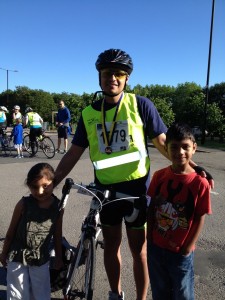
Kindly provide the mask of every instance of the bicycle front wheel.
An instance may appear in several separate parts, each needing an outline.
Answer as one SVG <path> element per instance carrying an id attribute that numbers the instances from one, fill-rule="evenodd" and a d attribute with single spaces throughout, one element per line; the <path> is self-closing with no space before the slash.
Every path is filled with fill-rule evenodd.
<path id="1" fill-rule="evenodd" d="M 94 237 L 88 237 L 82 242 L 80 241 L 76 250 L 77 250 L 73 261 L 68 269 L 66 286 L 64 290 L 64 294 L 67 300 L 82 299 L 91 300 L 93 299 L 94 281 L 95 272 L 96 254 L 95 241 Z"/>
<path id="2" fill-rule="evenodd" d="M 55 147 L 53 141 L 48 137 L 44 137 L 42 141 L 40 143 L 40 147 L 43 151 L 45 155 L 49 158 L 53 158 L 55 155 Z"/>

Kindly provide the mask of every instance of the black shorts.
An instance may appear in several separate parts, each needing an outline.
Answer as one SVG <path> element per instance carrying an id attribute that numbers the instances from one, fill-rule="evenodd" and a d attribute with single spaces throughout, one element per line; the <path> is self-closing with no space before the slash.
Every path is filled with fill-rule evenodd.
<path id="1" fill-rule="evenodd" d="M 100 213 L 100 220 L 102 225 L 108 226 L 112 226 L 116 225 L 121 224 L 123 219 L 125 223 L 128 228 L 137 228 L 137 229 L 141 228 L 145 225 L 146 221 L 147 214 L 146 213 L 146 207 L 143 207 L 139 212 L 139 214 L 137 218 L 134 222 L 130 223 L 129 223 L 123 218 L 127 215 L 131 215 L 133 211 L 133 203 L 129 202 L 125 200 L 122 200 L 114 202 L 108 204 L 104 206 Z"/>
<path id="2" fill-rule="evenodd" d="M 67 139 L 68 137 L 68 128 L 65 126 L 62 126 L 58 127 L 58 138 L 62 138 Z"/>
<path id="3" fill-rule="evenodd" d="M 42 129 L 41 127 L 39 128 L 30 128 L 30 140 L 31 142 L 35 142 L 36 141 L 36 137 L 40 136 L 41 134 L 42 136 Z"/>

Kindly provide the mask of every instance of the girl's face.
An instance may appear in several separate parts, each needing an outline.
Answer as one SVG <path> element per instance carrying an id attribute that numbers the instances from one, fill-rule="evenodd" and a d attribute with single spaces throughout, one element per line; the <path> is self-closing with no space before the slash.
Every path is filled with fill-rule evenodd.
<path id="1" fill-rule="evenodd" d="M 53 190 L 53 181 L 49 180 L 45 175 L 44 177 L 29 186 L 29 188 L 33 197 L 39 201 L 42 202 L 44 202 L 51 199 L 51 197 Z"/>

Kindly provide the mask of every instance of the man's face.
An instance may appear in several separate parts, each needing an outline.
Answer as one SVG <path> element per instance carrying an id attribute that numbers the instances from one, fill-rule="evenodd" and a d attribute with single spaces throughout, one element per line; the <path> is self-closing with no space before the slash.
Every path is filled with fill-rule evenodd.
<path id="1" fill-rule="evenodd" d="M 64 107 L 65 106 L 63 101 L 60 101 L 58 105 L 60 109 L 63 109 Z"/>
<path id="2" fill-rule="evenodd" d="M 101 88 L 108 94 L 113 95 L 117 95 L 121 93 L 124 89 L 125 85 L 128 80 L 129 76 L 125 71 L 118 69 L 112 68 L 109 68 L 101 70 L 100 75 Z"/>

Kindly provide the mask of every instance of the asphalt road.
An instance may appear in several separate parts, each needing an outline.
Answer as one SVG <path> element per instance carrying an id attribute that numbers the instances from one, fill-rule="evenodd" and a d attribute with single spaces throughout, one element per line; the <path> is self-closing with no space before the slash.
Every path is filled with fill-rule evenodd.
<path id="1" fill-rule="evenodd" d="M 209 150 L 207 151 L 198 151 L 194 157 L 194 161 L 200 165 L 204 166 L 213 176 L 215 180 L 215 188 L 211 194 L 213 215 L 206 217 L 205 226 L 195 252 L 195 291 L 196 299 L 207 300 L 216 300 L 225 299 L 225 224 L 224 220 L 225 202 L 225 191 L 224 187 L 225 177 L 225 151 Z M 38 162 L 46 161 L 56 167 L 63 154 L 58 154 L 52 159 L 47 159 L 43 153 L 38 153 L 38 157 L 30 158 L 26 154 L 24 159 L 16 159 L 13 157 L 5 157 L 0 154 L 1 175 L 0 180 L 1 197 L 0 224 L 0 250 L 1 250 L 5 234 L 9 224 L 13 209 L 17 201 L 24 195 L 29 193 L 28 188 L 23 184 L 27 173 L 31 166 Z M 73 190 L 69 199 L 65 212 L 63 230 L 66 237 L 70 243 L 75 244 L 78 239 L 81 224 L 82 220 L 89 208 L 90 202 L 90 198 L 81 196 Z M 122 285 L 127 300 L 135 300 L 135 289 L 132 272 L 132 262 L 130 253 L 128 247 L 125 232 L 122 247 L 123 268 L 122 273 Z M 94 300 L 107 299 L 109 287 L 103 265 L 103 251 L 98 248 L 97 255 L 97 265 Z M 67 176 L 73 178 L 76 182 L 90 183 L 93 179 L 93 172 L 89 157 L 86 151 L 74 170 Z M 168 161 L 161 156 L 155 148 L 150 147 L 150 152 L 152 172 L 167 165 Z M 5 270 L 0 266 L 0 300 L 6 300 L 5 291 Z M 55 194 L 60 197 L 63 183 L 55 189 Z M 51 299 L 62 299 L 61 293 L 53 293 Z M 148 299 L 151 299 L 151 292 L 149 288 Z M 56 142 L 56 136 L 52 135 L 53 140 Z"/>

